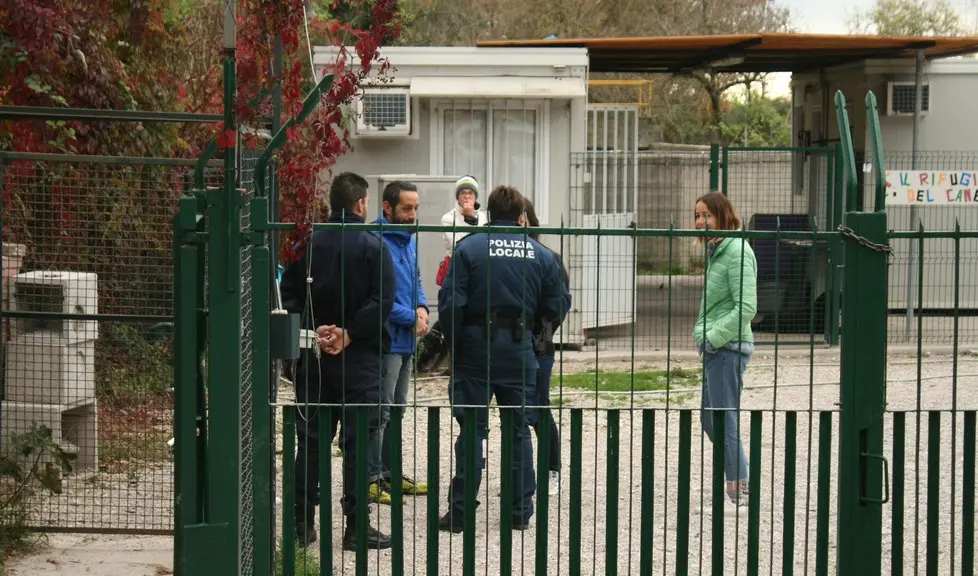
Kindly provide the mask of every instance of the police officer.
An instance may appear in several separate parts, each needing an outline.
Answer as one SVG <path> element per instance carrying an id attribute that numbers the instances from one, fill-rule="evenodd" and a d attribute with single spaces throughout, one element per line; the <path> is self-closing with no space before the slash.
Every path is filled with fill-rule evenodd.
<path id="1" fill-rule="evenodd" d="M 453 349 L 454 362 L 450 386 L 453 405 L 486 407 L 477 409 L 477 435 L 474 478 L 478 490 L 484 466 L 482 441 L 487 436 L 489 400 L 493 394 L 501 407 L 534 406 L 537 363 L 533 346 L 532 328 L 537 320 L 562 321 L 570 303 L 570 295 L 561 278 L 559 266 L 553 254 L 525 234 L 493 232 L 493 226 L 517 226 L 523 216 L 523 196 L 516 188 L 497 185 L 487 200 L 489 225 L 458 242 L 438 298 L 439 319 L 444 327 L 446 340 Z M 512 410 L 514 428 L 501 433 L 513 435 L 515 455 L 511 472 L 515 492 L 512 513 L 513 529 L 525 530 L 533 513 L 534 478 L 532 449 L 526 408 L 502 408 Z M 440 520 L 439 529 L 456 533 L 462 531 L 464 515 L 475 512 L 463 508 L 466 447 L 461 433 L 455 443 L 456 466 L 449 492 L 450 509 Z M 464 429 L 465 408 L 456 408 L 453 415 Z"/>
<path id="2" fill-rule="evenodd" d="M 311 240 L 301 259 L 286 269 L 281 284 L 283 304 L 288 312 L 301 314 L 304 328 L 317 330 L 322 350 L 318 360 L 311 351 L 305 349 L 294 373 L 299 416 L 297 424 L 298 450 L 296 458 L 296 532 L 300 545 L 307 546 L 316 540 L 314 525 L 315 507 L 319 502 L 319 467 L 318 404 L 380 405 L 382 354 L 390 353 L 390 331 L 388 321 L 395 294 L 395 278 L 392 258 L 383 241 L 371 232 L 359 230 L 314 231 Z M 342 426 L 343 464 L 343 512 L 348 520 L 342 543 L 345 550 L 355 550 L 355 486 L 357 457 L 367 458 L 368 454 L 357 455 L 357 407 L 332 408 L 330 428 L 334 437 L 338 423 Z M 356 174 L 345 172 L 335 176 L 331 184 L 329 223 L 363 224 L 368 208 L 367 180 Z M 390 538 L 367 525 L 367 548 L 383 549 L 391 546 Z M 379 410 L 368 409 L 368 447 L 377 433 Z"/>

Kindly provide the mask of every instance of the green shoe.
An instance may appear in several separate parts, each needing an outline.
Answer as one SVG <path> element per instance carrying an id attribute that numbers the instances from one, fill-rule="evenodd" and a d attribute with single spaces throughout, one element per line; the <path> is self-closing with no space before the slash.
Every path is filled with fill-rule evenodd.
<path id="1" fill-rule="evenodd" d="M 407 476 L 402 476 L 402 492 L 406 495 L 426 495 L 428 492 L 427 484 L 422 482 L 416 482 Z"/>
<path id="2" fill-rule="evenodd" d="M 380 482 L 371 483 L 368 488 L 368 500 L 371 502 L 383 505 L 392 505 L 392 495 L 390 489 L 390 485 L 385 481 L 381 480 Z M 402 496 L 402 504 L 406 504 L 406 499 Z"/>

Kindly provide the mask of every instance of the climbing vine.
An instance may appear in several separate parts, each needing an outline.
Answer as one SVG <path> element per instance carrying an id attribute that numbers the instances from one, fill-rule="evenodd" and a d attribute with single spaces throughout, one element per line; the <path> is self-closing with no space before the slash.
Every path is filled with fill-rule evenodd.
<path id="1" fill-rule="evenodd" d="M 320 190 L 323 176 L 330 174 L 338 158 L 350 149 L 349 119 L 355 97 L 360 93 L 363 82 L 369 77 L 383 79 L 391 64 L 379 55 L 380 46 L 401 34 L 397 0 L 337 0 L 331 3 L 329 12 L 310 21 L 310 36 L 324 38 L 335 47 L 335 60 L 314 74 L 317 78 L 324 74 L 334 74 L 334 79 L 319 106 L 305 122 L 288 130 L 286 143 L 279 154 L 277 171 L 280 200 L 280 220 L 296 223 L 296 228 L 282 236 L 280 259 L 286 262 L 295 260 L 300 256 L 313 221 L 324 212 L 326 200 Z M 304 44 L 305 25 L 302 0 L 247 0 L 239 18 L 237 115 L 242 124 L 259 123 L 270 117 L 269 103 L 254 105 L 261 98 L 262 90 L 271 88 L 275 80 L 270 65 L 274 52 L 273 40 L 277 34 L 282 44 L 282 76 L 281 80 L 283 121 L 300 113 L 304 95 L 311 86 L 308 53 Z M 351 65 L 354 52 L 358 66 Z"/>

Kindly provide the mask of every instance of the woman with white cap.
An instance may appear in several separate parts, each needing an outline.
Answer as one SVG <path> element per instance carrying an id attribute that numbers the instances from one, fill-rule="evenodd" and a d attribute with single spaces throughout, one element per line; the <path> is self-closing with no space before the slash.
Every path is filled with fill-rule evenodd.
<path id="1" fill-rule="evenodd" d="M 436 285 L 441 286 L 456 244 L 459 241 L 470 233 L 465 228 L 484 225 L 489 221 L 485 212 L 479 210 L 478 196 L 479 185 L 475 177 L 466 174 L 456 181 L 455 188 L 456 206 L 442 217 L 441 222 L 443 226 L 454 226 L 462 230 L 454 232 L 445 232 L 446 255 L 439 267 L 436 279 Z"/>
<path id="2" fill-rule="evenodd" d="M 485 225 L 489 222 L 487 214 L 479 209 L 478 197 L 479 185 L 475 177 L 466 174 L 456 181 L 454 189 L 457 205 L 443 216 L 440 223 L 444 226 L 454 226 L 456 231 L 444 232 L 446 251 L 445 255 L 439 266 L 436 277 L 436 283 L 439 287 L 443 284 L 455 246 L 463 238 L 472 232 L 468 228 Z M 419 373 L 433 370 L 443 362 L 447 356 L 448 351 L 440 331 L 440 322 L 435 322 L 420 342 L 417 365 Z"/>

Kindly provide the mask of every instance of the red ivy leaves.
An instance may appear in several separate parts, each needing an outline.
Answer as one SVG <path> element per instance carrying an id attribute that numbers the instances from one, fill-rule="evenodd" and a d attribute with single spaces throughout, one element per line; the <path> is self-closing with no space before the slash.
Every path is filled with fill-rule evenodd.
<path id="1" fill-rule="evenodd" d="M 287 129 L 287 141 L 280 154 L 277 174 L 280 187 L 279 207 L 282 220 L 296 223 L 296 229 L 285 233 L 282 242 L 281 261 L 290 262 L 300 257 L 313 222 L 323 219 L 325 199 L 317 184 L 322 173 L 330 173 L 338 158 L 349 150 L 349 135 L 344 127 L 342 109 L 352 103 L 365 79 L 372 72 L 382 75 L 390 66 L 383 60 L 376 71 L 373 66 L 379 59 L 379 46 L 401 34 L 397 0 L 335 0 L 332 5 L 333 16 L 321 15 L 310 23 L 311 30 L 323 32 L 338 49 L 337 61 L 328 66 L 326 72 L 335 74 L 332 85 L 316 110 L 303 124 Z M 309 55 L 306 50 L 302 0 L 282 0 L 275 2 L 260 0 L 245 0 L 239 23 L 237 112 L 242 123 L 259 123 L 271 114 L 267 106 L 249 107 L 265 87 L 271 87 L 274 79 L 268 66 L 273 54 L 272 38 L 277 34 L 282 39 L 283 67 L 282 87 L 283 109 L 287 115 L 295 117 L 302 108 L 304 69 Z M 348 53 L 343 41 L 355 38 L 354 48 L 360 62 L 359 70 L 347 67 Z M 354 23 L 369 21 L 369 28 L 357 29 Z"/>

